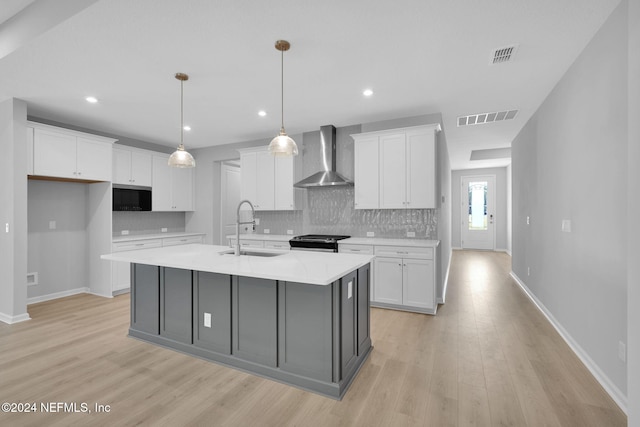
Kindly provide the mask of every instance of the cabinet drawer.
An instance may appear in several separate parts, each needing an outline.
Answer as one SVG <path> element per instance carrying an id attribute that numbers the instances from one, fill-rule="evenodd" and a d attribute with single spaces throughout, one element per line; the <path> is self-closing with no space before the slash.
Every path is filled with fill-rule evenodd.
<path id="1" fill-rule="evenodd" d="M 383 256 L 387 257 L 410 258 L 429 259 L 433 259 L 433 248 L 417 247 L 393 246 L 375 246 L 375 255 Z"/>
<path id="2" fill-rule="evenodd" d="M 113 243 L 112 248 L 113 252 L 119 252 L 124 251 L 144 249 L 161 247 L 163 242 L 159 239 L 154 239 L 152 240 L 134 241 L 130 241 Z"/>
<path id="3" fill-rule="evenodd" d="M 374 247 L 370 245 L 363 245 L 343 244 L 339 244 L 339 253 L 348 253 L 361 254 L 374 255 Z"/>
<path id="4" fill-rule="evenodd" d="M 197 243 L 202 243 L 202 236 L 187 236 L 183 237 L 162 238 L 162 246 L 168 246 L 183 245 Z"/>
<path id="5" fill-rule="evenodd" d="M 267 248 L 279 249 L 284 250 L 290 250 L 290 245 L 288 241 L 283 242 L 277 241 L 265 241 L 264 243 L 264 247 Z"/>

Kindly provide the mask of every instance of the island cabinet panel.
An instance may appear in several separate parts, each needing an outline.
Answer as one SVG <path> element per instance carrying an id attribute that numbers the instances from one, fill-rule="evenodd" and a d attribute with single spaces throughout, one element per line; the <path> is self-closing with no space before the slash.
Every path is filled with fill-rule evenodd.
<path id="1" fill-rule="evenodd" d="M 131 292 L 131 328 L 143 332 L 156 335 L 159 334 L 159 267 L 132 263 L 131 268 L 132 283 L 136 283 Z"/>
<path id="2" fill-rule="evenodd" d="M 194 277 L 193 305 L 194 345 L 203 348 L 225 354 L 231 354 L 231 276 L 222 274 L 197 271 Z M 205 316 L 210 319 L 209 327 L 205 323 Z"/>
<path id="3" fill-rule="evenodd" d="M 357 271 L 354 271 L 340 279 L 340 301 L 339 305 L 340 309 L 340 319 L 339 323 L 340 333 L 340 367 L 341 371 L 340 375 L 340 379 L 345 378 L 351 372 L 355 365 L 357 360 L 357 333 L 356 329 L 357 323 L 357 275 Z"/>
<path id="4" fill-rule="evenodd" d="M 192 336 L 192 271 L 190 270 L 161 267 L 160 276 L 160 335 L 164 337 L 188 344 L 193 343 Z"/>
<path id="5" fill-rule="evenodd" d="M 307 377 L 328 382 L 332 381 L 333 350 L 332 345 L 332 287 L 290 282 L 279 282 L 278 296 L 279 300 L 279 366 L 282 370 Z"/>
<path id="6" fill-rule="evenodd" d="M 264 365 L 273 367 L 277 367 L 277 342 L 278 338 L 277 329 L 277 282 L 272 280 L 239 276 L 233 276 L 232 287 L 232 352 L 234 356 Z"/>
<path id="7" fill-rule="evenodd" d="M 368 351 L 371 345 L 370 332 L 370 319 L 369 312 L 370 290 L 370 266 L 369 264 L 357 270 L 357 302 L 358 306 L 357 327 L 358 356 L 360 356 Z"/>

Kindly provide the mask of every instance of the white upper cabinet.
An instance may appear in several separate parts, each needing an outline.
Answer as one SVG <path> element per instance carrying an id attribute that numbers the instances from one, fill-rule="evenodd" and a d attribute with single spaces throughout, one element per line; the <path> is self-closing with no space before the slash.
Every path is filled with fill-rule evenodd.
<path id="1" fill-rule="evenodd" d="M 296 196 L 300 190 L 294 189 L 296 167 L 295 168 L 296 157 L 290 157 L 272 156 L 265 147 L 240 150 L 241 176 L 241 199 L 250 201 L 256 210 L 294 210 L 296 206 Z"/>
<path id="2" fill-rule="evenodd" d="M 34 135 L 34 129 L 31 127 L 27 127 L 27 175 L 33 175 L 33 171 L 34 165 L 33 166 L 34 159 L 34 155 L 33 151 L 34 147 L 34 143 L 33 139 Z"/>
<path id="3" fill-rule="evenodd" d="M 94 181 L 112 181 L 112 146 L 115 139 L 102 137 L 32 122 L 28 124 L 33 127 L 33 175 L 50 177 Z"/>
<path id="4" fill-rule="evenodd" d="M 153 155 L 152 164 L 152 211 L 194 211 L 194 169 L 190 168 L 176 168 L 168 166 L 168 155 Z"/>
<path id="5" fill-rule="evenodd" d="M 378 172 L 379 156 L 379 150 L 378 137 L 366 137 L 356 139 L 354 145 L 354 183 L 355 205 L 355 209 L 375 209 L 379 208 L 379 176 Z"/>
<path id="6" fill-rule="evenodd" d="M 139 150 L 127 148 L 114 148 L 113 153 L 114 160 L 113 163 L 113 183 L 118 184 L 144 186 L 148 187 L 152 186 L 152 156 L 151 152 L 146 152 Z"/>
<path id="7" fill-rule="evenodd" d="M 355 150 L 355 198 L 354 205 L 356 209 L 424 209 L 437 207 L 436 194 L 436 134 L 440 129 L 440 125 L 436 124 L 357 134 L 353 135 Z"/>

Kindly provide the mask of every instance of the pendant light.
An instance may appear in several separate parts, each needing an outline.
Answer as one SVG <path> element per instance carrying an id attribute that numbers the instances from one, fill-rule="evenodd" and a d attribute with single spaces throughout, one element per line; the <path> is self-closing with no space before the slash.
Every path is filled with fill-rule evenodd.
<path id="1" fill-rule="evenodd" d="M 187 74 L 181 73 L 176 73 L 175 78 L 181 81 L 181 102 L 180 107 L 181 119 L 180 117 L 181 134 L 180 143 L 175 152 L 171 154 L 168 161 L 168 165 L 172 167 L 183 168 L 190 168 L 195 167 L 195 160 L 191 154 L 184 149 L 183 138 L 184 133 L 183 112 L 183 83 L 189 78 Z"/>
<path id="2" fill-rule="evenodd" d="M 289 50 L 290 46 L 289 42 L 285 40 L 277 40 L 274 47 L 281 52 L 281 117 L 282 119 L 280 132 L 270 143 L 268 147 L 269 152 L 273 155 L 280 156 L 290 156 L 298 154 L 298 149 L 295 141 L 286 134 L 284 126 L 284 94 L 283 59 L 284 51 Z"/>

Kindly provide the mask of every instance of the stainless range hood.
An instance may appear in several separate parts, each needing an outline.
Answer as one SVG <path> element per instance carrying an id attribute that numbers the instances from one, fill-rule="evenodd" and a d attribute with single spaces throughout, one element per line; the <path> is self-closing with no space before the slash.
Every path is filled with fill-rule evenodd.
<path id="1" fill-rule="evenodd" d="M 294 184 L 294 187 L 301 188 L 325 187 L 332 186 L 354 186 L 353 182 L 344 177 L 336 172 L 336 128 L 331 125 L 327 125 L 320 128 L 320 145 L 322 164 L 322 170 Z"/>

